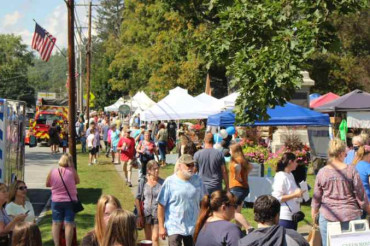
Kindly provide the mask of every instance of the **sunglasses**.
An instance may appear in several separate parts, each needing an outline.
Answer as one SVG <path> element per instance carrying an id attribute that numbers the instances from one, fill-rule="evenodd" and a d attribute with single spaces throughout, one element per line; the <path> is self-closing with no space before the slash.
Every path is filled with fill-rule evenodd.
<path id="1" fill-rule="evenodd" d="M 18 187 L 18 190 L 23 190 L 21 191 L 26 190 L 27 190 L 27 186 L 22 186 Z"/>
<path id="2" fill-rule="evenodd" d="M 185 164 L 186 166 L 190 168 L 190 167 L 194 167 L 195 166 L 194 163 L 190 163 L 192 164 Z"/>

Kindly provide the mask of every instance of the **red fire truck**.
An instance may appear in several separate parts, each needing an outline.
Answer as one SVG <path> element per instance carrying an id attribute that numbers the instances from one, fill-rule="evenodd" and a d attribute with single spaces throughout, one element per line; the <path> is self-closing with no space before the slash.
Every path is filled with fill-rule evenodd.
<path id="1" fill-rule="evenodd" d="M 30 121 L 30 125 L 29 129 L 31 134 L 37 137 L 37 142 L 42 143 L 48 143 L 49 139 L 49 135 L 48 132 L 50 127 L 55 120 L 58 125 L 62 126 L 64 122 L 68 122 L 68 101 L 64 99 L 63 100 L 51 99 L 45 99 L 41 98 L 38 102 L 36 107 L 36 111 L 35 118 Z M 63 138 L 62 134 L 60 137 Z"/>

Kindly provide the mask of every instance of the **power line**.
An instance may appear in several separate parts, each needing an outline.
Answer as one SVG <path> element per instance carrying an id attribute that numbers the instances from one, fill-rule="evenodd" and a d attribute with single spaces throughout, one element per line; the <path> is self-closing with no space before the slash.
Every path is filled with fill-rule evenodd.
<path id="1" fill-rule="evenodd" d="M 75 22 L 76 27 L 77 29 L 77 22 L 79 23 L 80 28 L 79 35 L 81 40 L 81 44 L 83 41 L 81 35 L 82 32 L 82 35 L 85 41 L 87 39 L 82 31 L 81 32 L 82 27 L 80 20 L 78 16 L 77 11 L 76 11 L 75 12 L 75 16 L 77 21 Z M 76 8 L 75 6 L 75 11 L 76 9 Z"/>

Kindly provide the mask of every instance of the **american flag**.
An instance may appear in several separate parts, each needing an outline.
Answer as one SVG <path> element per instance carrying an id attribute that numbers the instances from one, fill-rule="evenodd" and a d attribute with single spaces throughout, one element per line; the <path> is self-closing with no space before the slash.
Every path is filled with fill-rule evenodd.
<path id="1" fill-rule="evenodd" d="M 50 57 L 56 41 L 56 38 L 51 35 L 44 29 L 39 25 L 36 22 L 35 30 L 32 41 L 31 47 L 39 52 L 42 60 L 47 62 L 48 61 Z"/>

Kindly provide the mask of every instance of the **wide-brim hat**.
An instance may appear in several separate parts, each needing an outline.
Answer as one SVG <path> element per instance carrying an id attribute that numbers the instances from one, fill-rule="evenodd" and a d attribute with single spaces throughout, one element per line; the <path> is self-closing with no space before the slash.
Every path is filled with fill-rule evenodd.
<path id="1" fill-rule="evenodd" d="M 195 163 L 195 161 L 191 155 L 189 154 L 184 154 L 178 159 L 178 163 L 183 164 L 190 164 Z"/>

